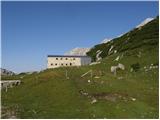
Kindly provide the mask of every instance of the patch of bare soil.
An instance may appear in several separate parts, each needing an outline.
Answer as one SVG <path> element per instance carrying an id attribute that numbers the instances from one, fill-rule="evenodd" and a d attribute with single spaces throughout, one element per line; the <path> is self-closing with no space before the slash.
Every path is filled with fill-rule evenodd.
<path id="1" fill-rule="evenodd" d="M 91 94 L 91 96 L 97 99 L 107 100 L 108 101 L 115 102 L 117 100 L 127 100 L 129 98 L 128 94 L 120 93 L 109 93 L 101 92 L 103 93 L 99 93 Z"/>
<path id="2" fill-rule="evenodd" d="M 133 97 L 131 97 L 127 94 L 125 93 L 121 93 L 115 92 L 117 93 L 110 93 L 112 92 L 108 93 L 110 92 L 95 93 L 89 94 L 88 92 L 81 90 L 79 92 L 80 94 L 89 98 L 91 98 L 92 101 L 91 104 L 98 102 L 98 100 L 105 100 L 113 102 L 115 102 L 119 100 L 125 101 L 126 102 L 132 100 L 130 101 L 134 101 L 137 99 Z"/>

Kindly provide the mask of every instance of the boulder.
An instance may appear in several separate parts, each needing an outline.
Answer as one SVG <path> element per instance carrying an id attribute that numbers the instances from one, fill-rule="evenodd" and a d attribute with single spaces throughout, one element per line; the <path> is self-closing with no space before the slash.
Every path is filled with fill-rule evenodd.
<path id="1" fill-rule="evenodd" d="M 125 66 L 123 64 L 119 63 L 118 66 L 120 69 L 125 70 Z"/>
<path id="2" fill-rule="evenodd" d="M 122 64 L 120 63 L 116 66 L 111 66 L 111 72 L 115 74 L 116 75 L 117 68 L 118 69 L 125 70 L 125 66 Z"/>
<path id="3" fill-rule="evenodd" d="M 116 71 L 118 67 L 116 66 L 111 66 L 111 72 L 115 74 L 116 74 Z"/>
<path id="4" fill-rule="evenodd" d="M 114 61 L 118 61 L 120 57 L 118 55 Z"/>
<path id="5" fill-rule="evenodd" d="M 91 104 L 93 104 L 97 102 L 97 99 L 93 98 L 91 102 Z"/>

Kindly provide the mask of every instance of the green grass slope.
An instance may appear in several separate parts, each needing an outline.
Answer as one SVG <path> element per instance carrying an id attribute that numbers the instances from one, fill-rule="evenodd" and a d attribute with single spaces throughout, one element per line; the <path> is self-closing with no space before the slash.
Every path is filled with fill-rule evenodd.
<path id="1" fill-rule="evenodd" d="M 159 17 L 156 17 L 154 20 L 143 26 L 139 29 L 140 28 L 136 28 L 128 32 L 122 36 L 118 38 L 116 38 L 106 43 L 97 45 L 92 48 L 92 49 L 86 54 L 92 58 L 92 61 L 96 61 L 96 55 L 98 50 L 102 51 L 102 54 L 101 52 L 100 57 L 104 58 L 110 55 L 114 54 L 115 49 L 118 53 L 126 52 L 134 49 L 141 48 L 145 46 L 147 46 L 149 49 L 152 46 L 156 46 L 158 45 L 159 37 Z M 110 53 L 109 51 L 112 45 L 114 47 Z"/>
<path id="2" fill-rule="evenodd" d="M 43 71 L 39 73 L 35 73 L 28 75 L 23 74 L 9 77 L 4 76 L 2 79 L 20 79 L 24 82 L 21 85 L 11 88 L 6 92 L 2 89 L 2 118 L 9 118 L 13 117 L 20 118 L 123 118 L 159 118 L 158 101 L 159 95 L 158 91 L 159 87 L 158 72 L 158 40 L 157 35 L 158 17 L 157 19 L 149 23 L 140 30 L 136 29 L 134 38 L 145 28 L 150 32 L 146 34 L 152 34 L 152 29 L 156 37 L 151 37 L 142 41 L 138 41 L 139 38 L 135 39 L 139 42 L 133 42 L 133 46 L 127 47 L 118 45 L 119 41 L 123 43 L 123 39 L 128 35 L 126 34 L 117 40 L 114 40 L 114 45 L 118 51 L 117 53 L 111 54 L 103 57 L 99 64 L 86 66 L 76 67 L 66 67 L 54 69 L 50 69 Z M 110 71 L 111 66 L 119 64 L 118 63 L 125 65 L 125 70 L 123 71 L 121 70 L 117 71 L 117 76 L 113 75 Z M 94 71 L 93 72 L 93 77 L 89 74 L 83 77 L 80 76 L 90 70 Z M 138 62 L 139 66 L 137 70 L 131 72 L 132 65 L 138 64 Z M 65 77 L 66 70 L 67 70 L 69 79 Z M 120 59 L 117 61 L 115 61 L 116 57 L 120 55 Z M 88 94 L 86 95 L 82 94 L 82 91 Z M 93 98 L 97 100 L 93 104 Z M 152 28 L 148 27 L 152 25 Z M 144 41 L 147 41 L 146 45 Z M 128 45 L 132 43 L 129 42 Z M 141 37 L 143 38 L 143 34 Z M 150 40 L 154 40 L 151 42 Z M 102 48 L 105 50 L 106 48 Z"/>

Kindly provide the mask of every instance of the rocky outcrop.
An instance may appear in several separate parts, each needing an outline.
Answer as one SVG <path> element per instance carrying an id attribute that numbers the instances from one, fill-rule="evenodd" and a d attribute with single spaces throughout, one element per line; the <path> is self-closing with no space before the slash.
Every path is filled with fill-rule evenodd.
<path id="1" fill-rule="evenodd" d="M 1 68 L 0 73 L 2 75 L 8 75 L 8 76 L 16 74 L 14 72 Z"/>

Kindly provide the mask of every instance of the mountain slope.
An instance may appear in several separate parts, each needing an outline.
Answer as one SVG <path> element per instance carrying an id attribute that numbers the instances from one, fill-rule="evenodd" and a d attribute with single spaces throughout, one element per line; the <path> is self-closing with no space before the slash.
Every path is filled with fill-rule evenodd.
<path id="1" fill-rule="evenodd" d="M 142 29 L 136 28 L 130 31 L 122 36 L 118 38 L 116 38 L 106 43 L 97 45 L 92 48 L 87 54 L 87 55 L 92 57 L 92 61 L 96 61 L 96 53 L 98 50 L 102 51 L 100 55 L 99 56 L 103 58 L 113 54 L 117 52 L 119 53 L 123 52 L 127 52 L 127 51 L 142 47 L 143 46 L 158 46 L 159 34 L 159 19 L 158 17 L 153 20 L 149 22 L 145 25 L 140 28 Z M 111 49 L 112 47 L 112 51 Z"/>
<path id="2" fill-rule="evenodd" d="M 155 18 L 148 18 L 146 19 L 138 25 L 135 27 L 138 28 L 144 26 L 146 24 L 154 19 Z"/>
<path id="3" fill-rule="evenodd" d="M 101 44 L 103 43 L 106 43 L 112 40 L 112 38 L 107 38 L 103 40 L 102 39 Z"/>

